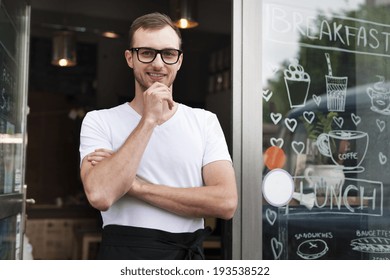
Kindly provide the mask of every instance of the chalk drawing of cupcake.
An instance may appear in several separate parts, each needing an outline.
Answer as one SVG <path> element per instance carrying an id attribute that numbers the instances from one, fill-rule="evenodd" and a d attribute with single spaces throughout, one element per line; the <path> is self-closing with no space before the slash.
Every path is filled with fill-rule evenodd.
<path id="1" fill-rule="evenodd" d="M 305 106 L 308 93 L 310 86 L 310 76 L 305 72 L 303 67 L 299 63 L 297 59 L 293 59 L 288 67 L 288 69 L 284 70 L 284 78 L 287 90 L 287 94 L 289 99 L 290 107 L 292 108 Z"/>

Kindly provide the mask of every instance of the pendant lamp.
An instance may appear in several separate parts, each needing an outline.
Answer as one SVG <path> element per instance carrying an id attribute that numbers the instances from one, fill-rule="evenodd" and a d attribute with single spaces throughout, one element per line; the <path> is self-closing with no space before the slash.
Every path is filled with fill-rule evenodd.
<path id="1" fill-rule="evenodd" d="M 196 20 L 196 15 L 197 11 L 196 2 L 195 0 L 172 0 L 172 6 L 171 4 L 173 17 L 174 24 L 178 27 L 182 29 L 193 28 L 199 25 L 199 24 Z"/>
<path id="2" fill-rule="evenodd" d="M 76 44 L 75 32 L 66 30 L 56 31 L 53 35 L 52 48 L 52 59 L 51 63 L 56 66 L 65 67 L 69 67 L 77 65 Z"/>

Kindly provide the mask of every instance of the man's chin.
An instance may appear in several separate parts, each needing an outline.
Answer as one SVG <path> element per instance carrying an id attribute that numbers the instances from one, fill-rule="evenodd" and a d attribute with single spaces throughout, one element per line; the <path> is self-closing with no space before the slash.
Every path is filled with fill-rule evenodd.
<path id="1" fill-rule="evenodd" d="M 161 83 L 165 85 L 169 88 L 172 86 L 172 83 L 168 83 L 165 81 L 149 81 L 145 83 L 145 82 L 140 83 L 140 82 L 136 80 L 137 84 L 138 82 L 139 88 L 143 91 L 145 91 L 150 88 L 153 84 L 157 82 Z"/>
<path id="2" fill-rule="evenodd" d="M 170 88 L 172 84 L 169 84 L 165 81 L 154 81 L 149 83 L 148 84 L 148 85 L 146 89 L 145 90 L 151 87 L 153 84 L 158 83 L 162 84 L 168 87 L 169 88 Z"/>

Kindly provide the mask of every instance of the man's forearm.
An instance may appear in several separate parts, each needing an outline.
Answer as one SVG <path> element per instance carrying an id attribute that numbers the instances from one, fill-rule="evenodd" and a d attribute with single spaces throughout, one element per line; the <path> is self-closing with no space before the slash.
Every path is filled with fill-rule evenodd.
<path id="1" fill-rule="evenodd" d="M 88 167 L 89 162 L 83 162 L 81 175 L 86 193 L 91 205 L 98 209 L 103 211 L 108 209 L 112 204 L 129 191 L 135 178 L 138 167 L 143 154 L 155 126 L 149 122 L 141 120 L 139 124 L 130 135 L 120 149 L 111 156 L 105 159 L 95 166 Z"/>
<path id="2" fill-rule="evenodd" d="M 182 216 L 193 217 L 216 217 L 224 219 L 229 219 L 233 216 L 237 206 L 237 194 L 234 173 L 226 164 L 221 168 L 221 172 L 226 175 L 220 180 L 212 180 L 208 185 L 199 187 L 173 187 L 154 184 L 138 178 L 134 181 L 134 186 L 129 190 L 128 194 L 148 203 L 155 206 Z"/>

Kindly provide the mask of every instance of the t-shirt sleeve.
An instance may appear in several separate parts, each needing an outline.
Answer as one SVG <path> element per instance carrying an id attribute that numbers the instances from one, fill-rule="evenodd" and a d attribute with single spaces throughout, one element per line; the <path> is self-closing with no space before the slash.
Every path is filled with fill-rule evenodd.
<path id="1" fill-rule="evenodd" d="M 216 115 L 212 113 L 208 112 L 205 120 L 206 124 L 205 143 L 205 147 L 203 159 L 203 166 L 214 161 L 221 160 L 227 160 L 232 162 L 231 157 L 229 153 L 227 145 L 223 131 Z"/>
<path id="2" fill-rule="evenodd" d="M 79 149 L 80 155 L 80 167 L 84 157 L 95 150 L 100 148 L 113 149 L 109 136 L 110 135 L 108 129 L 109 129 L 101 119 L 98 111 L 92 111 L 87 114 L 83 120 L 80 133 L 80 145 Z"/>

